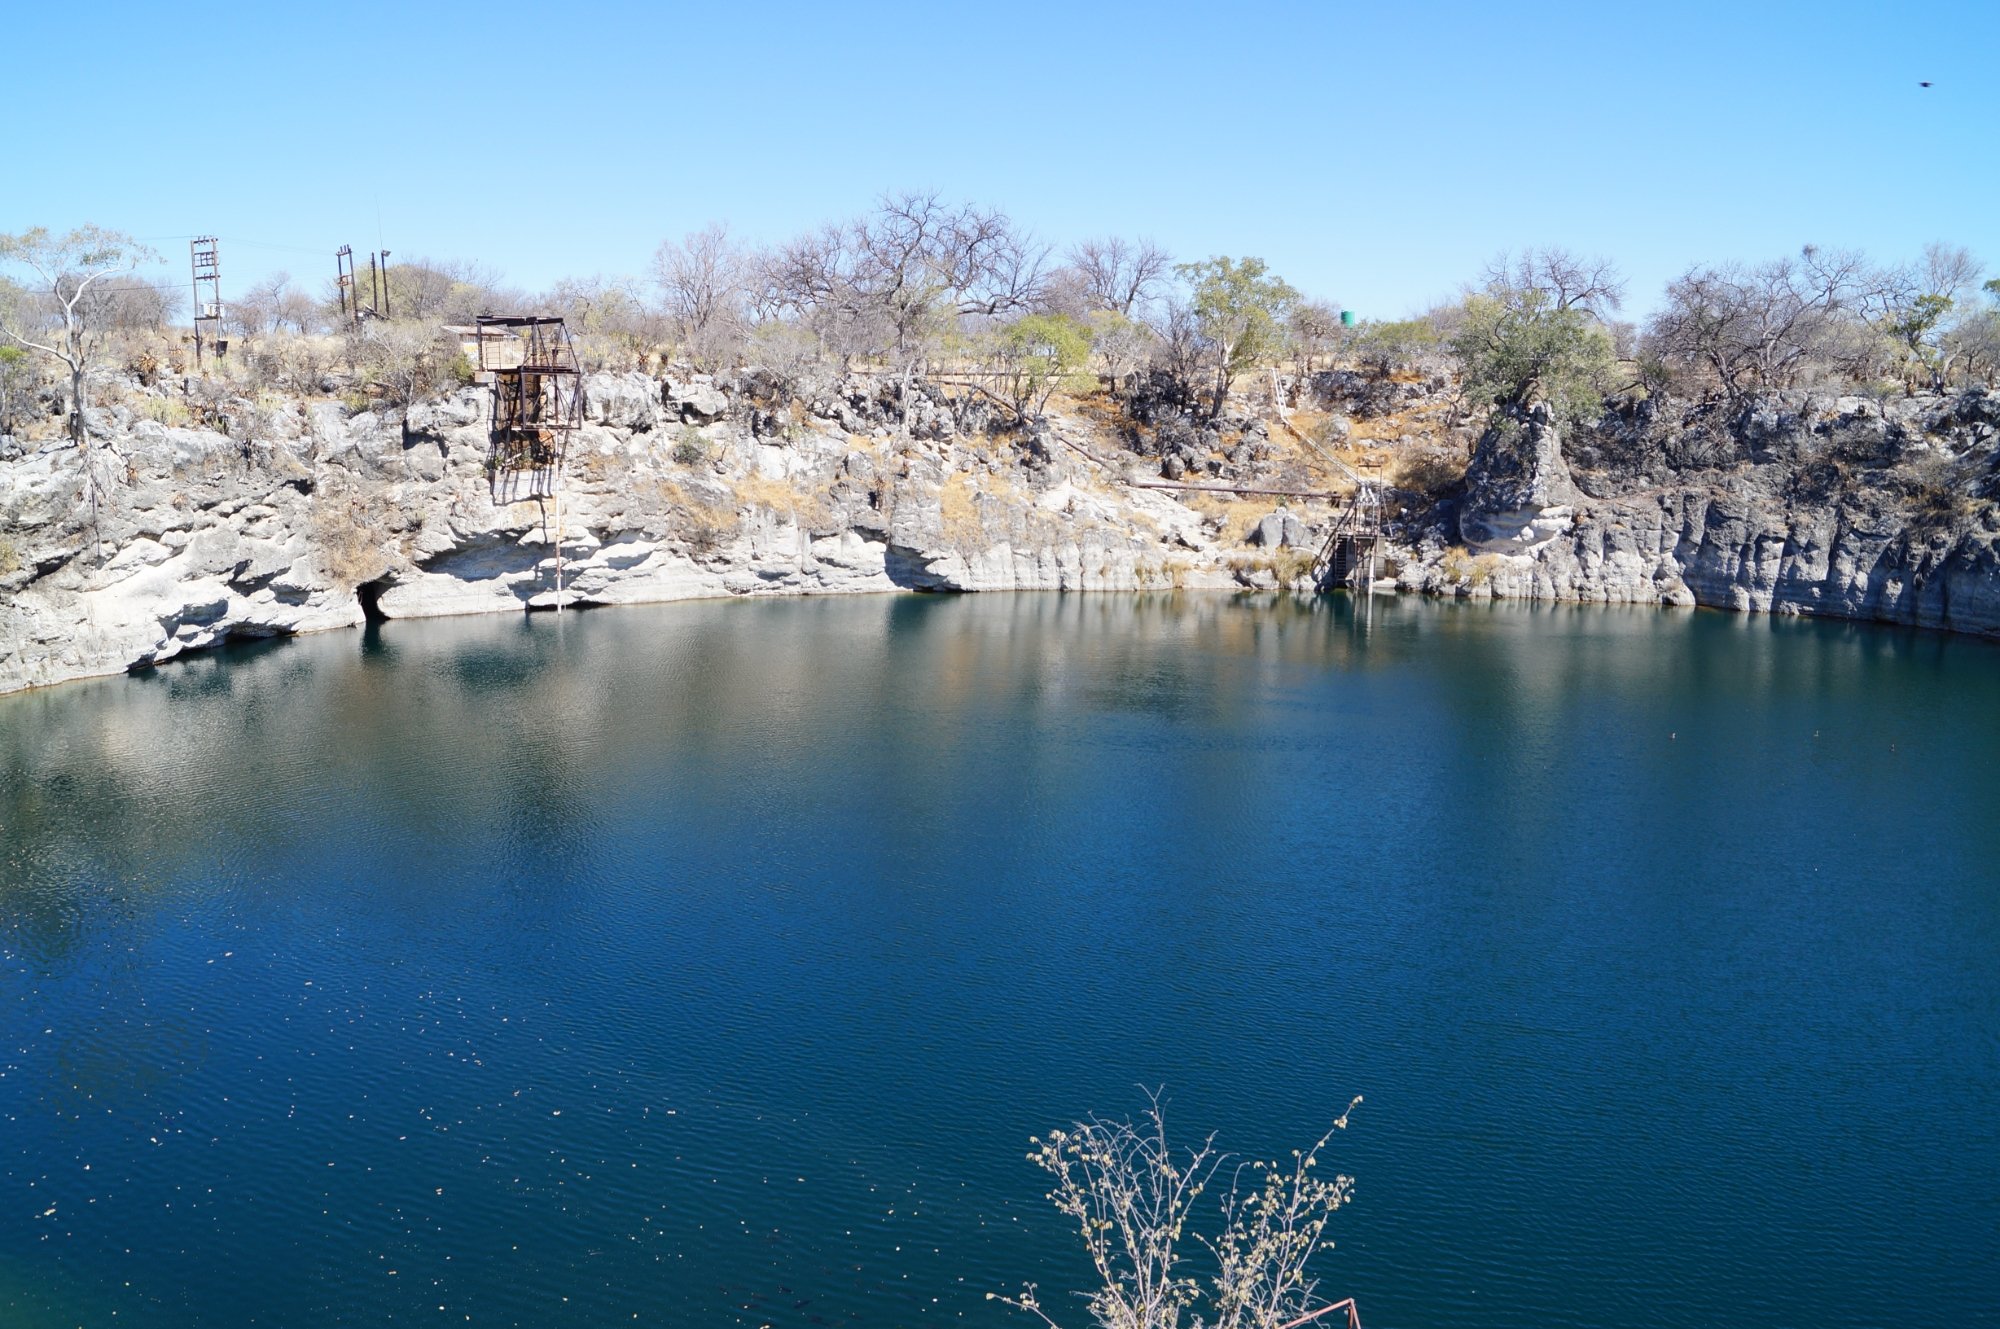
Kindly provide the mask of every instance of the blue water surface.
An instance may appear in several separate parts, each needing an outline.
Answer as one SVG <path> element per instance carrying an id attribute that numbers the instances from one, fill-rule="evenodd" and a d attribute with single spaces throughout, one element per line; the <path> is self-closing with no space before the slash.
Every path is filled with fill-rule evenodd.
<path id="1" fill-rule="evenodd" d="M 1064 1325 L 1083 1325 L 1088 1264 L 1026 1155 L 1029 1136 L 1091 1112 L 1130 1114 L 1161 1086 L 1171 1129 L 1258 1158 L 1309 1143 L 1358 1092 L 1367 1098 L 1325 1160 L 1358 1180 L 1322 1266 L 1324 1292 L 1357 1297 L 1367 1326 L 2000 1326 L 2000 647 L 1878 627 L 1679 612 L 1209 596 L 1016 596 L 691 604 L 517 619 L 410 622 L 223 653 L 137 676 L 0 699 L 0 1325 L 1026 1325 L 984 1294 L 1036 1282 Z"/>

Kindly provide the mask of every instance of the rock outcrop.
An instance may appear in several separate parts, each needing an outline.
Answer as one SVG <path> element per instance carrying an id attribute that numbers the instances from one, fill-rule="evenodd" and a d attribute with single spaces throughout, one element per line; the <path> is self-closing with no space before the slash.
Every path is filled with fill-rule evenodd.
<path id="1" fill-rule="evenodd" d="M 1458 511 L 1458 524 L 1465 546 L 1478 551 L 1514 555 L 1529 555 L 1572 529 L 1578 493 L 1561 450 L 1561 440 L 1546 402 L 1498 415 L 1480 437 L 1466 475 L 1466 491 Z"/>
<path id="2" fill-rule="evenodd" d="M 1743 611 L 1832 615 L 1983 634 L 2000 634 L 2000 509 L 1993 501 L 2000 400 L 1975 390 L 1956 397 L 1896 400 L 1779 398 L 1748 404 L 1726 421 L 1708 420 L 1698 409 L 1663 429 L 1657 419 L 1606 421 L 1580 448 L 1597 466 L 1591 473 L 1576 473 L 1545 409 L 1502 422 L 1482 435 L 1452 519 L 1470 563 L 1437 538 L 1412 551 L 1400 578 L 1407 589 L 1500 597 L 1702 605 Z"/>

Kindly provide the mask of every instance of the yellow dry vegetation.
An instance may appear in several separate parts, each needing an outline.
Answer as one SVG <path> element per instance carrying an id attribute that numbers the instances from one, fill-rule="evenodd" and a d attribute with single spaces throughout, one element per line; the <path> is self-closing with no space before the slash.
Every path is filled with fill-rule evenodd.
<path id="1" fill-rule="evenodd" d="M 940 490 L 940 502 L 942 533 L 948 542 L 962 547 L 980 543 L 984 535 L 984 525 L 970 477 L 965 472 L 956 472 L 947 478 Z"/>
<path id="2" fill-rule="evenodd" d="M 1392 442 L 1407 434 L 1419 440 L 1427 440 L 1443 435 L 1451 408 L 1449 401 L 1429 400 L 1405 410 L 1391 412 L 1354 423 L 1350 437 L 1350 444 L 1372 441 Z"/>
<path id="3" fill-rule="evenodd" d="M 715 549 L 733 530 L 735 513 L 726 508 L 690 495 L 680 484 L 666 478 L 654 481 L 654 488 L 660 502 L 672 516 L 674 532 L 696 553 L 706 553 Z"/>
<path id="4" fill-rule="evenodd" d="M 1208 518 L 1219 520 L 1221 536 L 1226 542 L 1241 543 L 1255 524 L 1273 510 L 1278 500 L 1266 497 L 1243 499 L 1217 493 L 1183 491 L 1176 495 L 1184 505 Z"/>
<path id="5" fill-rule="evenodd" d="M 1490 554 L 1474 555 L 1464 547 L 1454 546 L 1445 550 L 1439 561 L 1439 572 L 1453 583 L 1477 588 L 1486 585 L 1504 562 L 1498 556 Z"/>
<path id="6" fill-rule="evenodd" d="M 756 507 L 793 518 L 797 523 L 810 526 L 823 524 L 828 518 L 829 510 L 824 492 L 802 488 L 790 479 L 774 479 L 754 470 L 732 483 L 740 507 Z"/>
<path id="7" fill-rule="evenodd" d="M 1031 532 L 1040 528 L 1046 516 L 1035 508 L 1030 497 L 1008 473 L 992 474 L 979 470 L 953 472 L 942 484 L 938 493 L 942 534 L 948 544 L 967 550 L 1007 536 L 1012 521 L 1024 521 Z M 1063 527 L 1073 533 L 1085 528 L 1077 519 L 1066 519 Z M 1004 514 L 998 530 L 987 520 L 989 511 Z"/>
<path id="8" fill-rule="evenodd" d="M 398 538 L 393 526 L 393 512 L 384 493 L 355 490 L 332 492 L 323 490 L 315 495 L 310 518 L 310 537 L 323 571 L 333 583 L 347 590 L 381 575 L 397 562 L 407 560 L 406 542 Z"/>

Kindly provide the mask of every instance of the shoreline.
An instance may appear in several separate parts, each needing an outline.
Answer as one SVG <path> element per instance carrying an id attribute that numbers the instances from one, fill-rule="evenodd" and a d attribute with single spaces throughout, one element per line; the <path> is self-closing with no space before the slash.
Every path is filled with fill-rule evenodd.
<path id="1" fill-rule="evenodd" d="M 551 606 L 499 607 L 331 622 L 293 632 L 233 636 L 159 660 L 78 673 L 0 691 L 0 706 L 12 698 L 46 694 L 67 685 L 155 675 L 175 665 L 211 661 L 233 650 L 275 647 L 291 640 L 322 637 L 344 631 L 380 631 L 396 624 L 452 619 L 495 618 L 510 614 L 533 619 L 625 609 L 703 603 L 791 602 L 839 597 L 941 597 L 1011 595 L 1174 597 L 1189 595 L 1236 598 L 1285 596 L 1295 600 L 1345 597 L 1353 604 L 1364 603 L 1364 593 L 1348 588 L 1308 590 L 1282 586 L 1204 585 L 1200 586 L 1079 589 L 1020 587 L 994 591 L 897 587 L 830 590 L 778 590 L 755 594 L 696 594 L 570 604 L 559 612 Z M 1718 604 L 1595 600 L 1488 594 L 1459 595 L 1379 589 L 1371 594 L 1389 602 L 1413 601 L 1441 605 L 1577 610 L 1623 610 L 1673 614 L 1711 614 L 1740 621 L 1819 623 L 1878 631 L 1887 630 L 2000 646 L 2000 635 L 1884 618 L 1738 608 Z"/>

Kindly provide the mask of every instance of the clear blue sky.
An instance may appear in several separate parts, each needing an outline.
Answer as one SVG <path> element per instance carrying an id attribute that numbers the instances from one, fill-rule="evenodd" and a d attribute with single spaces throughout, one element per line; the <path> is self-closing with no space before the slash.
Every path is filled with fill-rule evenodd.
<path id="1" fill-rule="evenodd" d="M 883 191 L 919 187 L 1002 207 L 1052 241 L 1112 233 L 1151 236 L 1182 258 L 1256 253 L 1297 286 L 1374 316 L 1397 316 L 1448 294 L 1499 249 L 1553 243 L 1619 260 L 1642 312 L 1667 278 L 1696 260 L 1771 258 L 1808 241 L 1900 258 L 1945 238 L 2000 266 L 2000 1 L 1628 4 L 1546 0 L 1292 4 L 671 4 L 578 0 L 565 4 L 236 4 L 161 4 L 23 5 L 9 19 L 8 101 L 15 109 L 0 186 L 0 230 L 96 222 L 150 238 L 184 276 L 189 233 L 222 235 L 226 295 L 280 266 L 320 287 L 337 246 L 479 260 L 531 290 L 566 275 L 644 273 L 657 243 L 720 219 L 754 242 L 858 211 Z"/>

